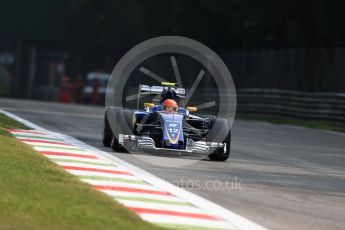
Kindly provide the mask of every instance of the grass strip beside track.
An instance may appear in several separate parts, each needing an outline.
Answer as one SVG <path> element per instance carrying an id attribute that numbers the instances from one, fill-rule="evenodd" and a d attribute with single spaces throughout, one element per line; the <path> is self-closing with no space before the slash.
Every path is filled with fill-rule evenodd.
<path id="1" fill-rule="evenodd" d="M 48 159 L 34 151 L 30 146 L 22 143 L 9 134 L 5 129 L 25 129 L 25 126 L 1 114 L 0 115 L 0 189 L 1 193 L 0 200 L 0 217 L 1 229 L 84 229 L 139 229 L 156 229 L 156 227 L 144 221 L 108 196 L 91 188 L 91 186 L 81 182 L 78 178 L 64 171 Z"/>

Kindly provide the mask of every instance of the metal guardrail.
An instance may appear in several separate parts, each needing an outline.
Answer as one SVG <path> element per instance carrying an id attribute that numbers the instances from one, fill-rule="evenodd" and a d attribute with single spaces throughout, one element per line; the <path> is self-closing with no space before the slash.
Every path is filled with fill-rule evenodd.
<path id="1" fill-rule="evenodd" d="M 237 112 L 243 114 L 274 115 L 312 120 L 320 120 L 330 122 L 335 122 L 345 124 L 345 93 L 311 93 L 292 91 L 273 89 L 263 89 L 250 88 L 246 89 L 241 89 L 237 91 Z"/>
<path id="2" fill-rule="evenodd" d="M 321 92 L 313 93 L 274 89 L 244 88 L 236 90 L 237 102 L 237 113 L 242 114 L 275 116 L 296 118 L 300 119 L 322 121 L 340 124 L 345 127 L 345 93 L 327 93 Z M 190 105 L 196 106 L 209 101 L 215 100 L 219 97 L 231 97 L 234 95 L 220 95 L 216 88 L 204 88 L 198 90 L 193 96 Z M 212 107 L 206 110 L 211 113 L 217 107 Z"/>

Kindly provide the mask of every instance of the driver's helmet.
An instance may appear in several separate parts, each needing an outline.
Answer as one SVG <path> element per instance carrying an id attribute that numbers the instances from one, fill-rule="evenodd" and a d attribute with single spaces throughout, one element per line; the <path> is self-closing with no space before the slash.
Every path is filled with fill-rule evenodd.
<path id="1" fill-rule="evenodd" d="M 164 89 L 161 94 L 161 98 L 160 103 L 162 104 L 165 100 L 169 99 L 176 100 L 177 96 L 176 97 L 176 92 L 170 89 Z"/>
<path id="2" fill-rule="evenodd" d="M 163 109 L 163 111 L 172 113 L 173 112 L 177 112 L 178 110 L 178 105 L 176 101 L 172 99 L 167 99 L 162 103 Z"/>

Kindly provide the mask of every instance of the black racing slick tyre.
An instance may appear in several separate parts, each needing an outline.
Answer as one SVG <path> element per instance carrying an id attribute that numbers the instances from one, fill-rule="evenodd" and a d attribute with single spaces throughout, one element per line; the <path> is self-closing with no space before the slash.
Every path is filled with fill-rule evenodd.
<path id="1" fill-rule="evenodd" d="M 134 131 L 135 122 L 135 118 L 134 111 L 132 110 L 124 110 L 120 108 L 111 108 L 113 109 L 106 111 L 108 112 L 106 116 L 111 116 L 113 121 L 116 123 L 114 127 L 112 127 L 116 130 L 111 130 L 111 128 L 109 124 L 109 122 L 104 124 L 108 124 L 108 126 L 104 126 L 110 129 L 111 133 L 110 142 L 109 146 L 115 151 L 118 152 L 128 152 L 125 147 L 126 146 L 123 146 L 119 143 L 118 138 L 120 134 L 127 134 L 131 135 Z M 106 139 L 106 144 L 108 144 L 109 139 Z"/>
<path id="2" fill-rule="evenodd" d="M 134 111 L 132 110 L 123 110 L 122 113 L 125 119 L 126 123 L 128 127 L 125 128 L 130 129 L 126 131 L 135 133 L 136 120 L 135 118 Z"/>
<path id="3" fill-rule="evenodd" d="M 208 137 L 208 141 L 215 142 L 220 142 L 226 144 L 225 150 L 223 147 L 215 149 L 212 153 L 208 156 L 210 160 L 215 161 L 225 161 L 229 158 L 230 154 L 231 136 L 231 132 L 229 124 L 227 120 L 223 119 L 215 118 L 210 123 L 210 127 L 212 127 L 216 130 Z M 217 132 L 227 132 L 227 134 L 225 138 L 221 140 L 220 141 L 218 137 L 217 139 Z M 214 127 L 216 121 L 217 121 L 217 125 Z"/>
<path id="4" fill-rule="evenodd" d="M 230 154 L 231 135 L 231 131 L 230 131 L 223 142 L 224 143 L 226 144 L 226 147 L 224 152 L 224 148 L 218 148 L 208 156 L 210 160 L 215 161 L 225 161 L 229 158 Z"/>
<path id="5" fill-rule="evenodd" d="M 104 116 L 103 129 L 102 140 L 103 144 L 105 147 L 109 147 L 111 146 L 112 138 L 113 134 L 106 114 Z"/>
<path id="6" fill-rule="evenodd" d="M 116 152 L 127 152 L 127 150 L 119 143 L 117 138 L 113 135 L 112 134 L 111 144 L 111 148 Z"/>

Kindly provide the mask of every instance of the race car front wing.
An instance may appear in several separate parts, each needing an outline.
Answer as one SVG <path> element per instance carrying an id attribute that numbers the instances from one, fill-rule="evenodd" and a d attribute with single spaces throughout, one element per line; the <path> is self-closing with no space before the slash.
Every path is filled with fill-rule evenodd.
<path id="1" fill-rule="evenodd" d="M 151 137 L 147 136 L 141 136 L 131 135 L 119 134 L 119 143 L 127 149 L 138 150 L 142 149 L 143 150 L 162 150 L 191 153 L 200 153 L 209 154 L 218 148 L 223 148 L 225 153 L 226 151 L 226 143 L 211 142 L 201 141 L 195 141 L 191 139 L 187 138 L 186 141 L 186 145 L 185 149 L 160 148 L 156 147 L 154 141 Z"/>

